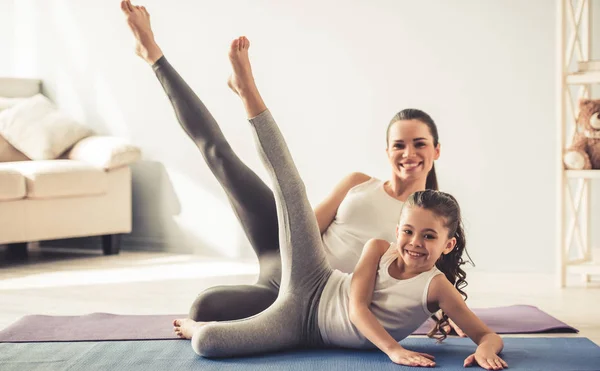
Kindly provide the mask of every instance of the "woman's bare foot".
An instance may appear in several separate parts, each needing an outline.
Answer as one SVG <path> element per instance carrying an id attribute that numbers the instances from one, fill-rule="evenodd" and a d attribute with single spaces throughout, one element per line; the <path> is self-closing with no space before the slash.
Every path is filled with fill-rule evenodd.
<path id="1" fill-rule="evenodd" d="M 177 319 L 173 321 L 174 331 L 178 337 L 187 339 L 191 339 L 195 331 L 206 323 L 201 322 L 197 322 L 188 318 L 183 319 Z"/>
<path id="2" fill-rule="evenodd" d="M 135 53 L 151 65 L 155 63 L 163 54 L 161 50 L 156 43 L 152 31 L 150 21 L 150 15 L 144 6 L 133 6 L 130 0 L 123 0 L 121 3 L 121 8 L 126 17 L 127 22 L 136 40 Z"/>
<path id="3" fill-rule="evenodd" d="M 253 76 L 248 54 L 250 43 L 246 37 L 242 36 L 232 42 L 229 52 L 229 58 L 232 65 L 233 71 L 228 80 L 228 85 L 242 100 L 246 109 L 249 118 L 254 117 L 267 109 L 259 93 Z"/>

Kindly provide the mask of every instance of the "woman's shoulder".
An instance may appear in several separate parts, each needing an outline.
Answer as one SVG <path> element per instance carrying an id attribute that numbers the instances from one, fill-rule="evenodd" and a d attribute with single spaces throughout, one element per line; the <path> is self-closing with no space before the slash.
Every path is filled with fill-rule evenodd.
<path id="1" fill-rule="evenodd" d="M 350 191 L 358 186 L 361 186 L 365 184 L 369 184 L 373 178 L 363 173 L 357 172 L 353 172 L 346 176 L 340 181 L 336 187 L 334 192 L 345 197 Z"/>
<path id="2" fill-rule="evenodd" d="M 376 178 L 370 176 L 364 173 L 360 172 L 353 172 L 348 175 L 347 175 L 345 179 L 348 183 L 353 185 L 354 186 L 370 181 L 376 179 Z"/>

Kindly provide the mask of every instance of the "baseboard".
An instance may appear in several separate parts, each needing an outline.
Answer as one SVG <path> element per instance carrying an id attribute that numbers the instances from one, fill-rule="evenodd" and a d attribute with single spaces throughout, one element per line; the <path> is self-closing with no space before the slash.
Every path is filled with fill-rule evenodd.
<path id="1" fill-rule="evenodd" d="M 190 249 L 189 244 L 184 241 L 179 241 L 172 239 L 167 240 L 162 238 L 134 236 L 130 234 L 123 234 L 121 240 L 121 250 L 126 251 L 146 251 L 153 252 L 184 253 L 193 253 L 195 249 Z M 102 249 L 102 242 L 100 236 L 91 236 L 89 237 L 80 237 L 74 238 L 43 241 L 39 242 L 40 247 L 71 248 L 76 249 Z M 210 255 L 211 251 L 205 251 Z"/>

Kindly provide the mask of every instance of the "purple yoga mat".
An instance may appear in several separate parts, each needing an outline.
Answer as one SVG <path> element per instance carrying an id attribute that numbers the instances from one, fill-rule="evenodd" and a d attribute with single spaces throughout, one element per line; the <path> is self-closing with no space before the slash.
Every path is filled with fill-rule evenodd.
<path id="1" fill-rule="evenodd" d="M 476 308 L 472 310 L 490 329 L 499 334 L 521 334 L 544 333 L 578 333 L 578 330 L 553 317 L 534 306 L 526 305 L 513 305 L 513 306 L 486 308 Z M 435 323 L 430 319 L 418 328 L 413 334 L 416 335 L 426 335 Z M 453 330 L 452 334 L 455 334 Z"/>
<path id="2" fill-rule="evenodd" d="M 95 313 L 81 316 L 57 316 L 35 315 L 25 316 L 0 332 L 0 342 L 47 342 L 145 340 L 179 339 L 173 333 L 172 321 L 176 318 L 185 318 L 185 315 L 119 315 L 103 313 Z M 552 332 L 569 333 L 575 333 L 579 331 L 571 327 L 533 306 L 521 305 L 503 307 L 472 309 L 493 331 L 502 334 L 544 333 Z M 425 335 L 434 323 L 428 321 L 421 326 L 414 334 Z"/>

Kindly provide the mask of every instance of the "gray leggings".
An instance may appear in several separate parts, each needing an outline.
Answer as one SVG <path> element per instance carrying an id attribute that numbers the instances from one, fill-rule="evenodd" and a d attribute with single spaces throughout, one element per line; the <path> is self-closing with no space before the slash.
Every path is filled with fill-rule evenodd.
<path id="1" fill-rule="evenodd" d="M 246 318 L 259 313 L 270 306 L 277 299 L 281 277 L 281 259 L 279 251 L 278 221 L 274 195 L 270 188 L 249 168 L 245 165 L 233 151 L 213 117 L 198 97 L 163 55 L 153 66 L 156 75 L 171 102 L 180 125 L 195 143 L 208 166 L 223 188 L 231 206 L 240 223 L 258 258 L 259 266 L 259 275 L 256 283 L 248 285 L 223 285 L 210 288 L 200 293 L 191 306 L 188 317 L 197 321 L 222 321 Z"/>
<path id="2" fill-rule="evenodd" d="M 321 293 L 333 270 L 326 259 L 317 222 L 307 198 L 304 184 L 296 168 L 283 137 L 269 111 L 265 111 L 250 121 L 259 153 L 273 183 L 279 226 L 279 242 L 282 266 L 281 286 L 275 303 L 264 311 L 249 318 L 232 321 L 208 323 L 195 332 L 192 339 L 192 346 L 197 354 L 207 357 L 222 357 L 248 355 L 299 347 L 315 347 L 323 344 L 319 331 L 317 315 Z"/>

